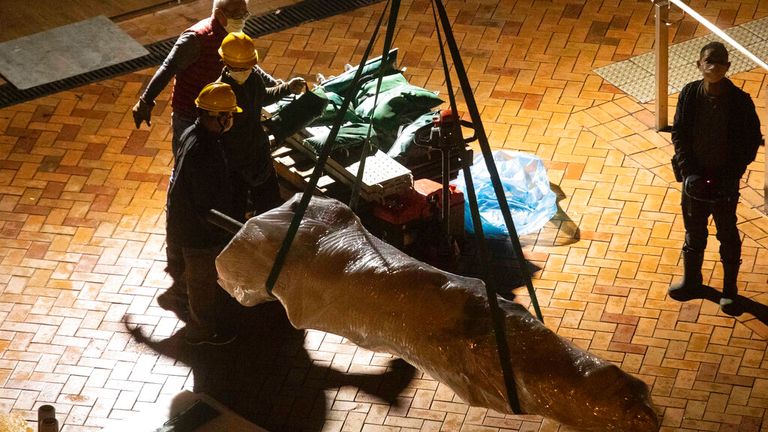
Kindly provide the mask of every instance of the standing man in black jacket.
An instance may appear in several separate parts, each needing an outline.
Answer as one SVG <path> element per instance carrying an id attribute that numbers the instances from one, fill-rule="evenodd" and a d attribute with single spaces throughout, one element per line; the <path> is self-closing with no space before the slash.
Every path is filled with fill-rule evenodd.
<path id="1" fill-rule="evenodd" d="M 277 178 L 271 158 L 268 137 L 261 123 L 262 107 L 276 102 L 282 97 L 292 94 L 300 94 L 307 84 L 303 78 L 294 78 L 285 83 L 268 87 L 262 70 L 256 66 L 259 59 L 257 51 L 251 38 L 242 32 L 234 32 L 225 37 L 218 52 L 225 67 L 219 80 L 231 86 L 244 112 L 234 114 L 233 126 L 223 137 L 225 151 L 233 170 L 237 173 L 236 186 L 247 189 L 249 197 L 248 208 L 243 208 L 243 213 L 259 214 L 281 204 Z"/>
<path id="2" fill-rule="evenodd" d="M 236 336 L 225 310 L 228 295 L 218 284 L 215 260 L 232 235 L 208 222 L 209 209 L 215 209 L 233 218 L 243 220 L 236 213 L 245 199 L 232 185 L 232 172 L 223 149 L 222 135 L 232 127 L 233 115 L 242 111 L 239 107 L 234 93 L 227 83 L 213 82 L 204 87 L 195 101 L 198 111 L 197 121 L 182 134 L 175 168 L 169 186 L 167 201 L 166 241 L 169 246 L 181 251 L 182 260 L 168 263 L 168 273 L 175 277 L 182 277 L 187 287 L 189 317 L 185 339 L 190 344 L 222 345 L 231 342 Z"/>
<path id="3" fill-rule="evenodd" d="M 728 315 L 741 315 L 737 302 L 737 279 L 741 258 L 741 240 L 737 225 L 736 209 L 739 196 L 739 182 L 747 167 L 755 158 L 762 139 L 759 120 L 749 94 L 736 87 L 725 75 L 730 66 L 727 49 L 721 42 L 712 42 L 702 47 L 697 65 L 704 79 L 687 84 L 680 93 L 672 131 L 672 139 L 675 151 L 673 166 L 677 180 L 682 182 L 682 213 L 686 233 L 683 247 L 684 275 L 682 282 L 670 286 L 669 294 L 674 300 L 684 301 L 693 297 L 703 282 L 701 269 L 708 236 L 708 218 L 712 216 L 716 226 L 723 272 L 723 291 L 720 303 L 721 310 Z"/>

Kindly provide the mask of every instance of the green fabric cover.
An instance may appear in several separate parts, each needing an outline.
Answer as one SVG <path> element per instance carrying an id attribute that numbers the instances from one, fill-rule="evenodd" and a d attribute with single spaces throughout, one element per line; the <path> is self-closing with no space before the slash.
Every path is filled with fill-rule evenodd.
<path id="1" fill-rule="evenodd" d="M 420 87 L 405 84 L 393 88 L 379 95 L 374 107 L 375 96 L 368 97 L 361 101 L 355 110 L 357 114 L 367 121 L 371 121 L 379 136 L 380 148 L 387 153 L 398 135 L 400 125 L 408 124 L 429 111 L 443 102 L 435 93 Z"/>
<path id="2" fill-rule="evenodd" d="M 387 153 L 391 157 L 407 166 L 407 162 L 411 159 L 418 160 L 424 159 L 431 150 L 415 144 L 415 140 L 418 131 L 420 138 L 427 138 L 436 115 L 436 113 L 431 111 L 422 115 L 403 129 Z"/>
<path id="3" fill-rule="evenodd" d="M 338 133 L 334 144 L 333 153 L 342 150 L 350 150 L 362 146 L 368 136 L 369 124 L 365 123 L 349 123 L 342 126 Z M 305 139 L 304 144 L 314 149 L 316 154 L 320 153 L 331 129 L 324 129 L 323 131 Z M 375 130 L 371 129 L 371 145 L 377 146 L 377 135 Z"/>
<path id="4" fill-rule="evenodd" d="M 394 66 L 397 56 L 397 49 L 390 50 L 389 61 L 382 66 L 382 61 L 381 56 L 368 61 L 365 65 L 359 82 L 362 83 L 378 76 L 378 72 L 380 65 L 384 70 L 384 75 L 388 75 L 400 72 Z M 335 77 L 329 79 L 320 85 L 328 92 L 332 92 L 344 96 L 351 86 L 352 81 L 359 66 L 351 69 Z"/>
<path id="5" fill-rule="evenodd" d="M 323 114 L 329 102 L 325 92 L 321 88 L 317 88 L 311 91 L 308 91 L 292 99 L 287 99 L 284 103 L 281 100 L 277 105 L 281 108 L 270 120 L 268 124 L 270 129 L 274 135 L 276 142 L 280 143 L 287 137 L 292 135 L 313 122 L 317 118 Z"/>
<path id="6" fill-rule="evenodd" d="M 326 91 L 325 94 L 329 101 L 320 117 L 316 119 L 311 125 L 314 126 L 328 126 L 332 125 L 336 117 L 338 111 L 343 103 L 343 97 L 335 93 Z M 364 123 L 363 119 L 356 114 L 352 105 L 350 104 L 343 118 L 343 123 L 351 122 L 352 123 Z"/>
<path id="7" fill-rule="evenodd" d="M 409 84 L 407 80 L 402 73 L 395 73 L 395 74 L 384 76 L 382 79 L 382 83 L 379 92 L 383 93 L 401 85 L 405 85 Z M 377 75 L 363 84 L 357 94 L 357 101 L 361 101 L 369 97 L 373 97 L 375 95 L 378 79 Z"/>

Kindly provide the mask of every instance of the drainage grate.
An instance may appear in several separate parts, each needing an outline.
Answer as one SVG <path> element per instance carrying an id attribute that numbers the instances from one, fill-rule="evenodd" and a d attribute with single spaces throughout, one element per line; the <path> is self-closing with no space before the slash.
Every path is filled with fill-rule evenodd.
<path id="1" fill-rule="evenodd" d="M 2 108 L 19 103 L 127 73 L 160 65 L 175 44 L 176 37 L 145 46 L 149 54 L 139 58 L 46 84 L 23 90 L 19 90 L 9 83 L 0 86 L 0 108 Z M 380 2 L 381 0 L 306 0 L 299 3 L 282 8 L 257 17 L 250 18 L 245 25 L 245 33 L 254 38 L 280 31 L 308 22 L 318 20 Z"/>

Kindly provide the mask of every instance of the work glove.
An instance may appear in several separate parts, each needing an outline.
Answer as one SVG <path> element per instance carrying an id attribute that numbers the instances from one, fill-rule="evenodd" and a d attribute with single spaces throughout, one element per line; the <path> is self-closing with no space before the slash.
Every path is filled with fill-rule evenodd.
<path id="1" fill-rule="evenodd" d="M 289 89 L 292 94 L 301 94 L 307 85 L 305 80 L 301 77 L 297 77 L 292 79 L 288 82 Z"/>
<path id="2" fill-rule="evenodd" d="M 146 122 L 148 126 L 151 126 L 151 113 L 153 109 L 155 104 L 146 102 L 140 98 L 138 102 L 133 106 L 132 111 L 133 116 L 136 128 L 139 129 L 142 122 Z"/>

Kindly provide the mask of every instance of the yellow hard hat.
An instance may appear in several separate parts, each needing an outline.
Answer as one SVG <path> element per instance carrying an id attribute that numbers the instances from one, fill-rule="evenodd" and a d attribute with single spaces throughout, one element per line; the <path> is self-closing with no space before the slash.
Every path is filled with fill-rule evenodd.
<path id="1" fill-rule="evenodd" d="M 241 68 L 249 68 L 258 63 L 258 52 L 254 46 L 253 41 L 249 36 L 241 32 L 234 32 L 228 34 L 224 39 L 218 51 L 225 64 L 232 67 Z"/>
<path id="2" fill-rule="evenodd" d="M 241 108 L 237 106 L 237 102 L 235 94 L 230 85 L 222 82 L 213 82 L 205 86 L 201 91 L 195 101 L 195 105 L 199 108 L 211 112 L 234 112 L 238 113 L 243 112 Z"/>

